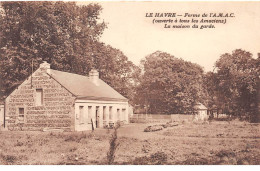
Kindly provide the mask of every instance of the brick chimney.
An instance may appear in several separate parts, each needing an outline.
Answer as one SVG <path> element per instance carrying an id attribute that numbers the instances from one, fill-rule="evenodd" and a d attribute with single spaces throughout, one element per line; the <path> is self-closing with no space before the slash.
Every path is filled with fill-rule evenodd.
<path id="1" fill-rule="evenodd" d="M 89 73 L 89 78 L 95 85 L 99 86 L 99 72 L 95 69 L 91 69 L 91 71 Z"/>
<path id="2" fill-rule="evenodd" d="M 45 61 L 42 61 L 44 62 L 40 64 L 40 68 L 50 69 L 50 64 Z"/>

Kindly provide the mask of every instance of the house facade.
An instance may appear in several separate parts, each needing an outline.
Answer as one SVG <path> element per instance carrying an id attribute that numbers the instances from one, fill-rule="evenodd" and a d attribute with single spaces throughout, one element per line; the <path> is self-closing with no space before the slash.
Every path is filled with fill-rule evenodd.
<path id="1" fill-rule="evenodd" d="M 37 70 L 10 94 L 5 100 L 5 127 L 9 130 L 35 130 L 58 129 L 66 131 L 78 131 L 91 130 L 97 128 L 101 128 L 113 125 L 118 121 L 128 123 L 128 100 L 99 78 L 99 73 L 95 70 L 91 70 L 88 76 L 84 76 L 50 69 L 50 64 L 43 62 Z"/>

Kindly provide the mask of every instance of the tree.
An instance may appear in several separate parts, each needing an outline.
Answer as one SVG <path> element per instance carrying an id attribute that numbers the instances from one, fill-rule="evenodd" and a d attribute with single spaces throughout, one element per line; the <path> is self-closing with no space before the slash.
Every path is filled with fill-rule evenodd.
<path id="1" fill-rule="evenodd" d="M 102 43 L 98 43 L 93 49 L 94 58 L 94 62 L 93 64 L 95 69 L 96 67 L 100 73 L 100 78 L 105 81 L 116 90 L 126 97 L 130 100 L 130 103 L 132 103 L 135 95 L 135 87 L 137 83 L 138 85 L 138 80 L 140 72 L 140 69 L 130 61 L 128 59 L 121 51 L 110 46 Z"/>
<path id="2" fill-rule="evenodd" d="M 221 108 L 222 102 L 221 104 L 221 100 L 218 100 L 218 86 L 219 82 L 218 78 L 217 73 L 213 72 L 208 72 L 203 75 L 203 83 L 202 88 L 203 86 L 203 90 L 205 93 L 205 98 L 206 100 L 205 105 L 206 103 L 209 108 Z"/>
<path id="3" fill-rule="evenodd" d="M 152 113 L 190 113 L 193 111 L 193 107 L 195 103 L 201 100 L 201 88 L 203 69 L 199 65 L 176 58 L 168 53 L 158 51 L 149 55 L 143 60 L 141 62 L 143 69 L 144 74 L 142 76 L 141 83 L 137 89 L 139 96 L 139 102 L 144 102 L 142 103 L 150 106 L 149 110 Z"/>
<path id="4" fill-rule="evenodd" d="M 40 62 L 47 61 L 51 64 L 54 69 L 73 72 L 79 72 L 78 67 L 81 62 L 87 58 L 91 61 L 91 56 L 87 56 L 90 47 L 97 41 L 105 27 L 106 26 L 104 22 L 98 24 L 98 16 L 102 8 L 96 4 L 91 4 L 87 6 L 78 6 L 73 2 L 2 2 L 1 5 L 2 8 L 0 18 L 0 36 L 1 34 L 0 43 L 1 41 L 0 48 L 1 86 L 2 93 L 9 94 L 13 88 L 21 83 L 24 79 L 30 75 L 31 71 L 31 62 L 34 61 L 34 68 L 38 67 Z"/>
<path id="5" fill-rule="evenodd" d="M 217 85 L 217 90 L 220 95 L 218 100 L 220 100 L 225 104 L 225 108 L 228 113 L 239 117 L 244 116 L 250 117 L 252 120 L 257 112 L 257 81 L 259 78 L 259 72 L 258 74 L 259 66 L 257 63 L 257 59 L 252 58 L 252 53 L 239 49 L 232 52 L 232 54 L 224 53 L 216 63 L 218 84 Z"/>
<path id="6" fill-rule="evenodd" d="M 127 59 L 127 57 L 119 50 L 100 42 L 99 39 L 106 27 L 106 23 L 99 21 L 99 15 L 102 9 L 100 5 L 96 4 L 90 4 L 86 6 L 79 6 L 74 2 L 47 2 L 2 2 L 1 5 L 2 8 L 0 16 L 0 52 L 1 96 L 6 96 L 18 85 L 32 73 L 31 65 L 33 60 L 33 68 L 36 69 L 42 61 L 46 61 L 51 64 L 51 68 L 54 69 L 78 74 L 87 75 L 92 68 L 98 69 L 102 79 L 117 90 L 126 97 L 131 98 L 133 95 L 131 85 L 132 74 L 137 70 L 135 65 Z"/>

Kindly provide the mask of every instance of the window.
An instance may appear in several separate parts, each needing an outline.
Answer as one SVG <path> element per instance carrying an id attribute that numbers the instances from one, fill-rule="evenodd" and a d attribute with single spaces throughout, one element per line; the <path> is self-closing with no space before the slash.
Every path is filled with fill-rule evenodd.
<path id="1" fill-rule="evenodd" d="M 117 109 L 117 120 L 120 120 L 120 109 Z"/>
<path id="2" fill-rule="evenodd" d="M 99 106 L 96 106 L 96 110 L 95 113 L 96 111 L 95 115 L 96 127 L 97 129 L 99 126 L 99 114 L 100 116 Z"/>
<path id="3" fill-rule="evenodd" d="M 112 120 L 112 106 L 110 106 L 109 109 L 109 119 Z"/>
<path id="4" fill-rule="evenodd" d="M 41 89 L 36 89 L 36 106 L 40 106 L 43 105 L 43 90 Z"/>
<path id="5" fill-rule="evenodd" d="M 126 109 L 122 109 L 122 120 L 126 120 Z"/>
<path id="6" fill-rule="evenodd" d="M 79 106 L 79 120 L 80 124 L 83 124 L 84 122 L 84 106 Z"/>
<path id="7" fill-rule="evenodd" d="M 92 113 L 92 106 L 88 106 L 88 116 L 90 116 L 89 119 L 89 121 L 87 122 L 91 123 Z"/>
<path id="8" fill-rule="evenodd" d="M 24 121 L 24 108 L 19 108 L 19 112 L 18 117 L 19 121 Z"/>
<path id="9" fill-rule="evenodd" d="M 103 120 L 106 120 L 106 114 L 107 116 L 106 110 L 106 106 L 103 106 Z"/>

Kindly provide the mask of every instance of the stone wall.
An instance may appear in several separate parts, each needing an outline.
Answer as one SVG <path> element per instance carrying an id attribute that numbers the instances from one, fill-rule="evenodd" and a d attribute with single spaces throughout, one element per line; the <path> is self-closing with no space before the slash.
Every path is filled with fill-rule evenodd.
<path id="1" fill-rule="evenodd" d="M 75 97 L 67 90 L 56 81 L 47 74 L 47 68 L 42 67 L 33 73 L 32 82 L 30 77 L 26 80 L 13 92 L 6 99 L 6 127 L 10 130 L 42 130 L 46 128 L 53 129 L 74 130 L 74 107 Z M 42 89 L 42 96 L 43 101 L 42 105 L 36 106 L 36 89 L 40 89 L 38 88 Z M 24 108 L 24 117 L 19 116 L 19 108 Z"/>

